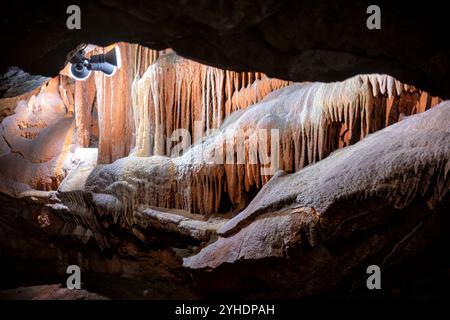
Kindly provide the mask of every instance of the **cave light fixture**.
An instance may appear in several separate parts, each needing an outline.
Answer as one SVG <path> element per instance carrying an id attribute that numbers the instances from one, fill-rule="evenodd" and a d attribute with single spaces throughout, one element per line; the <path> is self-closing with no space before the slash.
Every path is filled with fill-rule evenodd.
<path id="1" fill-rule="evenodd" d="M 93 55 L 89 58 L 85 58 L 85 50 L 86 46 L 82 49 L 76 52 L 70 59 L 70 63 L 69 72 L 70 76 L 76 80 L 83 81 L 87 79 L 91 74 L 92 71 L 99 71 L 103 72 L 106 76 L 110 77 L 114 75 L 117 70 L 121 67 L 121 59 L 120 50 L 117 45 L 112 49 L 104 54 Z"/>

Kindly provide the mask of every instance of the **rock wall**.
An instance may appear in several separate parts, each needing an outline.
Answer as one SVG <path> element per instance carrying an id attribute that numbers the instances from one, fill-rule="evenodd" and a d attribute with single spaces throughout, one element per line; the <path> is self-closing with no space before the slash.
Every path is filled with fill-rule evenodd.
<path id="1" fill-rule="evenodd" d="M 22 276 L 63 274 L 68 262 L 80 265 L 87 274 L 100 272 L 114 278 L 131 279 L 136 291 L 132 298 L 143 297 L 142 282 L 154 290 L 146 297 L 197 297 L 189 273 L 193 274 L 197 288 L 208 293 L 215 290 L 254 297 L 304 297 L 334 288 L 357 272 L 362 264 L 378 263 L 388 266 L 420 251 L 422 247 L 436 243 L 449 224 L 443 217 L 448 210 L 448 124 L 448 101 L 436 106 L 441 100 L 386 75 L 361 75 L 336 83 L 288 83 L 259 74 L 223 71 L 178 57 L 172 52 L 160 52 L 120 43 L 123 66 L 111 79 L 95 73 L 85 82 L 75 82 L 66 76 L 67 69 L 34 91 L 0 100 L 0 110 L 9 110 L 0 125 L 0 197 L 4 206 L 0 220 L 0 241 L 3 275 L 17 269 L 28 271 L 14 274 L 23 280 Z M 177 153 L 167 140 L 176 129 L 184 129 L 195 140 Z M 94 48 L 89 54 L 110 49 Z M 348 267 L 335 273 L 343 265 Z"/>
<path id="2" fill-rule="evenodd" d="M 56 189 L 69 170 L 73 169 L 78 164 L 75 156 L 76 142 L 76 127 L 74 119 L 74 105 L 69 92 L 72 88 L 71 81 L 64 76 L 58 76 L 42 86 L 38 92 L 29 96 L 25 95 L 26 100 L 17 99 L 18 103 L 14 114 L 3 119 L 0 125 L 0 191 L 9 194 L 18 195 L 22 192 L 30 189 L 47 190 L 52 190 Z"/>

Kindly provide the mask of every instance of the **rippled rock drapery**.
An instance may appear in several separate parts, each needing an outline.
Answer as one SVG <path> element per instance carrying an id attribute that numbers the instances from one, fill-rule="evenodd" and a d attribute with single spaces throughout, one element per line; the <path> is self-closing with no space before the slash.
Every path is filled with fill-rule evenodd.
<path id="1" fill-rule="evenodd" d="M 86 189 L 97 194 L 104 194 L 108 201 L 114 201 L 118 216 L 128 217 L 139 204 L 168 208 L 176 208 L 198 213 L 209 214 L 231 210 L 236 211 L 244 208 L 251 199 L 250 195 L 258 191 L 278 168 L 292 173 L 310 164 L 319 161 L 336 149 L 353 143 L 382 128 L 405 117 L 429 108 L 440 100 L 431 98 L 426 94 L 385 75 L 363 75 L 341 82 L 328 84 L 320 83 L 293 84 L 270 94 L 260 102 L 229 116 L 220 129 L 185 151 L 181 156 L 172 158 L 160 156 L 147 158 L 134 157 L 124 158 L 110 165 L 96 168 L 86 182 Z M 152 96 L 160 98 L 154 91 Z"/>
<path id="2" fill-rule="evenodd" d="M 41 87 L 16 97 L 0 99 L 0 106 L 7 116 L 0 124 L 0 196 L 3 207 L 0 222 L 1 258 L 7 262 L 1 271 L 36 269 L 36 274 L 64 274 L 68 262 L 79 264 L 88 274 L 98 272 L 122 279 L 139 294 L 127 297 L 143 298 L 143 285 L 151 287 L 151 297 L 198 297 L 190 279 L 192 272 L 199 291 L 231 292 L 245 288 L 243 295 L 264 297 L 266 293 L 256 294 L 262 288 L 271 288 L 279 296 L 288 296 L 294 281 L 299 296 L 307 296 L 339 285 L 343 278 L 354 276 L 356 266 L 369 261 L 389 265 L 417 252 L 439 234 L 438 223 L 444 229 L 448 224 L 440 218 L 448 207 L 448 102 L 434 108 L 440 99 L 385 75 L 360 75 L 338 83 L 289 83 L 257 73 L 226 71 L 187 60 L 169 51 L 155 51 L 136 45 L 119 43 L 124 65 L 111 79 L 97 73 L 85 82 L 75 82 L 67 77 L 67 69 Z M 167 139 L 179 128 L 187 130 L 195 143 L 176 155 Z M 349 267 L 335 276 L 329 271 L 343 264 Z M 273 273 L 273 265 L 278 266 L 285 278 Z M 92 54 L 109 48 L 90 47 Z M 319 279 L 327 279 L 329 286 L 325 288 Z M 278 168 L 288 173 L 274 174 Z"/>
<path id="3" fill-rule="evenodd" d="M 190 134 L 193 142 L 220 126 L 229 114 L 259 101 L 272 91 L 289 83 L 269 78 L 259 73 L 241 73 L 226 71 L 206 66 L 178 57 L 173 53 L 159 52 L 133 45 L 121 43 L 119 47 L 123 57 L 123 67 L 110 79 L 101 74 L 92 75 L 86 82 L 72 82 L 63 76 L 56 93 L 60 93 L 60 98 L 75 115 L 76 143 L 82 147 L 99 147 L 98 163 L 109 163 L 129 155 L 133 150 L 135 155 L 149 155 L 154 154 L 169 155 L 176 142 L 166 143 L 177 129 L 186 129 Z M 361 112 L 353 108 L 347 109 L 335 114 L 329 112 L 330 119 L 335 123 L 331 126 L 321 125 L 321 129 L 315 133 L 306 128 L 302 129 L 302 134 L 313 149 L 301 150 L 298 137 L 293 138 L 288 134 L 284 134 L 282 168 L 288 171 L 297 170 L 307 164 L 318 160 L 335 148 L 336 143 L 341 147 L 355 142 L 369 132 L 375 131 L 412 113 L 424 111 L 439 101 L 425 92 L 413 90 L 398 92 L 394 79 L 380 77 L 380 84 L 353 84 L 362 87 L 356 90 L 369 92 L 373 86 L 373 98 L 367 96 L 360 99 L 371 99 L 372 107 Z M 2 99 L 0 105 L 7 110 L 15 110 L 12 106 L 22 99 L 27 100 L 38 93 L 33 91 L 24 96 Z M 248 178 L 245 181 L 247 189 L 254 184 L 259 188 L 261 178 L 257 176 L 253 184 Z M 351 117 L 359 118 L 366 117 L 365 121 L 357 120 L 354 124 Z M 315 137 L 319 132 L 330 137 Z M 50 188 L 47 181 L 42 188 Z M 101 52 L 105 49 L 97 48 L 95 52 Z M 199 125 L 195 133 L 196 120 Z M 302 151 L 301 160 L 297 159 Z M 359 103 L 358 97 L 353 103 Z M 231 201 L 236 203 L 234 195 Z M 379 87 L 383 92 L 376 92 Z M 68 74 L 66 69 L 62 74 Z M 136 79 L 132 85 L 132 79 Z M 152 65 L 159 58 L 158 62 Z"/>
<path id="4" fill-rule="evenodd" d="M 184 265 L 193 270 L 198 288 L 205 291 L 226 291 L 244 295 L 252 289 L 249 279 L 260 288 L 250 292 L 255 297 L 302 297 L 314 295 L 336 286 L 346 277 L 355 272 L 364 277 L 364 270 L 358 270 L 358 266 L 376 264 L 385 268 L 414 254 L 426 243 L 430 244 L 445 217 L 450 207 L 449 197 L 450 181 L 450 103 L 446 102 L 422 114 L 412 116 L 366 138 L 353 146 L 337 151 L 325 159 L 294 174 L 279 173 L 270 180 L 245 210 L 232 219 L 219 230 L 221 237 L 215 242 L 202 249 L 198 254 L 184 259 Z M 358 238 L 357 231 L 363 232 Z"/>
<path id="5" fill-rule="evenodd" d="M 133 115 L 131 107 L 131 84 L 134 77 L 140 73 L 142 68 L 148 68 L 157 58 L 160 52 L 138 46 L 124 43 L 117 44 L 121 57 L 121 66 L 111 78 L 100 72 L 93 73 L 88 80 L 84 82 L 78 81 L 75 94 L 76 114 L 79 125 L 78 140 L 80 146 L 87 147 L 89 143 L 90 131 L 89 127 L 93 108 L 97 111 L 98 119 L 98 163 L 110 163 L 129 154 L 134 145 L 134 130 Z M 95 46 L 88 51 L 87 55 L 105 53 L 113 47 L 100 48 Z"/>
<path id="6" fill-rule="evenodd" d="M 0 162 L 5 170 L 0 170 L 2 177 L 2 191 L 11 194 L 18 194 L 29 189 L 48 190 L 56 190 L 59 184 L 69 171 L 82 161 L 81 154 L 75 154 L 77 147 L 88 148 L 98 147 L 98 164 L 110 163 L 118 159 L 128 156 L 132 150 L 136 149 L 135 153 L 142 153 L 142 142 L 154 136 L 155 132 L 140 130 L 144 123 L 144 114 L 149 114 L 148 125 L 155 122 L 155 110 L 160 110 L 160 106 L 143 111 L 142 107 L 150 101 L 155 101 L 150 88 L 143 94 L 150 100 L 145 102 L 141 98 L 133 111 L 132 89 L 133 79 L 140 79 L 159 56 L 165 57 L 154 68 L 159 68 L 161 78 L 153 82 L 153 90 L 164 92 L 167 99 L 173 103 L 160 117 L 158 123 L 164 123 L 157 132 L 165 140 L 182 123 L 176 122 L 171 107 L 181 107 L 189 93 L 192 102 L 187 109 L 180 109 L 180 116 L 186 117 L 191 111 L 198 115 L 206 111 L 223 112 L 219 121 L 233 111 L 245 107 L 261 98 L 271 91 L 288 83 L 283 81 L 269 79 L 261 74 L 228 72 L 183 59 L 170 52 L 152 50 L 137 45 L 118 43 L 122 58 L 122 66 L 115 75 L 110 78 L 101 73 L 92 74 L 86 81 L 75 81 L 68 77 L 68 67 L 61 71 L 61 75 L 35 89 L 35 82 L 46 80 L 41 77 L 32 78 L 30 85 L 23 87 L 28 91 L 17 96 L 10 96 L 19 89 L 10 89 L 9 97 L 0 99 L 0 111 L 6 118 L 2 121 L 0 130 L 3 137 L 0 141 Z M 196 117 L 192 121 L 198 119 L 204 128 L 215 127 L 219 124 L 205 117 Z M 87 50 L 87 56 L 112 49 L 89 46 Z M 199 76 L 195 80 L 198 84 L 197 89 L 190 92 L 193 81 L 193 72 Z M 214 74 L 222 74 L 222 78 L 215 80 L 210 78 Z M 171 91 L 170 85 L 178 84 L 175 91 Z M 215 100 L 222 95 L 224 96 L 222 103 Z M 186 129 L 191 130 L 193 125 L 188 123 Z M 70 134 L 64 130 L 70 130 L 75 137 Z M 165 141 L 158 144 L 165 146 Z M 175 61 L 166 63 L 170 59 Z"/>
<path id="7" fill-rule="evenodd" d="M 86 82 L 77 84 L 75 102 L 78 107 L 77 116 L 80 126 L 78 141 L 81 146 L 87 146 L 89 134 L 87 127 L 94 102 L 97 106 L 99 129 L 99 153 L 98 164 L 106 164 L 129 155 L 133 150 L 136 155 L 147 156 L 155 154 L 167 155 L 166 140 L 178 129 L 186 129 L 194 136 L 194 121 L 200 121 L 200 136 L 209 129 L 217 128 L 226 116 L 232 112 L 257 102 L 271 91 L 288 84 L 288 82 L 268 78 L 262 74 L 249 72 L 242 73 L 221 70 L 190 61 L 177 56 L 169 50 L 160 52 L 134 45 L 119 42 L 118 47 L 121 53 L 122 66 L 114 76 L 108 77 L 101 73 L 96 73 Z M 111 47 L 94 49 L 88 54 L 107 52 Z"/>
<path id="8" fill-rule="evenodd" d="M 136 136 L 136 149 L 134 154 L 138 156 L 163 155 L 170 155 L 170 145 L 165 144 L 177 130 L 184 129 L 189 131 L 193 143 L 213 129 L 217 129 L 232 112 L 245 108 L 258 102 L 272 91 L 288 85 L 288 82 L 269 78 L 259 73 L 242 73 L 223 70 L 200 64 L 180 57 L 173 53 L 162 55 L 157 62 L 148 68 L 142 77 L 137 77 L 133 83 L 133 109 L 135 118 Z"/>

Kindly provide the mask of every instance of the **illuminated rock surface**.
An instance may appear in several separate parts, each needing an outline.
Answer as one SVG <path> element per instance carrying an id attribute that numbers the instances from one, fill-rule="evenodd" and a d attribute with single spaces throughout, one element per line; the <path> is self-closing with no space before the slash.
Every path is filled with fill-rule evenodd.
<path id="1" fill-rule="evenodd" d="M 73 117 L 73 107 L 62 99 L 60 95 L 60 78 L 58 77 L 48 82 L 36 95 L 32 95 L 28 100 L 19 100 L 14 114 L 4 119 L 0 125 L 0 133 L 2 137 L 0 144 L 0 188 L 2 192 L 16 195 L 23 191 L 32 189 L 45 190 L 55 190 L 68 171 L 76 166 L 76 159 L 72 157 L 77 145 L 75 139 L 76 134 L 75 123 Z"/>
<path id="2" fill-rule="evenodd" d="M 170 155 L 167 149 L 166 142 L 178 128 L 189 130 L 193 143 L 210 130 L 219 128 L 223 122 L 232 112 L 243 109 L 262 100 L 267 94 L 288 84 L 288 82 L 275 79 L 269 79 L 265 75 L 250 72 L 246 73 L 227 71 L 200 64 L 180 57 L 173 53 L 162 55 L 140 78 L 135 79 L 133 85 L 133 105 L 135 118 L 136 136 L 136 149 L 134 154 L 138 156 L 163 155 Z M 198 126 L 197 132 L 194 131 L 196 121 Z"/>
<path id="3" fill-rule="evenodd" d="M 263 186 L 278 168 L 290 172 L 295 172 L 309 164 L 319 161 L 338 148 L 351 144 L 380 129 L 406 116 L 425 110 L 431 106 L 426 95 L 387 76 L 374 75 L 354 77 L 343 82 L 327 84 L 317 83 L 293 84 L 270 94 L 264 99 L 245 110 L 234 113 L 223 123 L 219 130 L 207 136 L 179 157 L 156 156 L 147 158 L 133 156 L 121 159 L 113 164 L 96 168 L 87 181 L 86 190 L 96 193 L 106 194 L 116 201 L 116 210 L 119 215 L 131 214 L 136 206 L 142 204 L 159 207 L 180 209 L 203 214 L 214 214 L 222 211 L 243 209 L 251 199 L 246 194 L 253 194 Z M 151 130 L 147 128 L 143 137 L 151 139 L 158 136 L 157 129 Z M 138 149 L 137 155 L 152 153 L 151 148 Z M 269 152 L 272 146 L 276 148 L 270 157 Z M 145 145 L 154 145 L 157 151 L 156 145 L 147 141 Z M 272 129 L 278 130 L 272 135 Z"/>
<path id="4" fill-rule="evenodd" d="M 89 291 L 112 298 L 152 299 L 157 298 L 196 298 L 215 293 L 254 297 L 306 297 L 347 285 L 365 276 L 358 274 L 360 266 L 373 263 L 389 269 L 439 243 L 449 224 L 443 213 L 449 210 L 449 104 L 437 97 L 383 74 L 358 75 L 344 81 L 331 83 L 311 82 L 297 83 L 270 78 L 258 72 L 227 71 L 182 58 L 170 50 L 157 51 L 121 42 L 122 68 L 111 79 L 97 72 L 84 82 L 76 82 L 67 77 L 67 68 L 37 88 L 28 87 L 0 100 L 0 200 L 2 204 L 0 223 L 1 273 L 17 275 L 3 280 L 3 288 L 36 285 L 35 274 L 44 277 L 48 283 L 59 283 L 64 278 L 67 262 L 78 264 L 88 274 L 86 295 L 66 298 L 92 298 Z M 51 286 L 31 289 L 30 297 L 65 297 L 64 290 Z M 90 46 L 90 54 L 110 49 Z M 179 136 L 179 132 L 187 134 L 187 140 Z M 102 289 L 105 283 L 111 284 L 108 290 Z"/>
<path id="5" fill-rule="evenodd" d="M 294 174 L 278 174 L 269 181 L 245 210 L 225 224 L 219 231 L 221 237 L 215 242 L 204 248 L 196 255 L 185 259 L 184 266 L 197 270 L 197 283 L 204 291 L 246 289 L 242 282 L 253 273 L 251 277 L 268 287 L 262 296 L 271 292 L 277 297 L 300 297 L 315 294 L 330 286 L 335 286 L 364 262 L 375 261 L 383 268 L 415 252 L 419 243 L 428 241 L 437 235 L 426 234 L 444 219 L 448 209 L 450 137 L 450 103 L 446 102 L 423 114 L 412 116 L 370 136 L 353 146 L 337 151 L 325 159 Z M 363 237 L 357 240 L 356 229 L 363 232 Z M 256 266 L 252 261 L 262 262 Z"/>

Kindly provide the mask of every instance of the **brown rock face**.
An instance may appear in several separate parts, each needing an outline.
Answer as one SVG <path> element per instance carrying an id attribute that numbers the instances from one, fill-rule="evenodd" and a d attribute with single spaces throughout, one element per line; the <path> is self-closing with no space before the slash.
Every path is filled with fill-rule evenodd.
<path id="1" fill-rule="evenodd" d="M 2 204 L 0 227 L 1 286 L 0 297 L 7 299 L 96 299 L 104 296 L 116 299 L 191 299 L 197 296 L 193 289 L 188 275 L 182 271 L 181 258 L 177 256 L 171 246 L 189 251 L 192 242 L 182 241 L 179 236 L 144 232 L 148 239 L 138 239 L 130 229 L 118 229 L 110 217 L 103 217 L 95 212 L 92 207 L 68 209 L 59 199 L 56 192 L 31 192 L 18 199 L 0 193 L 0 200 Z M 66 268 L 73 263 L 81 267 L 82 287 L 85 291 L 70 293 L 64 288 L 67 279 Z M 43 286 L 4 291 L 2 290 L 22 286 L 29 286 L 47 283 L 62 283 L 61 288 L 57 286 Z"/>
<path id="2" fill-rule="evenodd" d="M 109 78 L 102 73 L 95 73 L 95 82 L 97 89 L 97 95 L 99 130 L 99 156 L 98 160 L 99 164 L 106 163 L 110 163 L 126 155 L 130 152 L 132 145 L 132 140 L 133 127 L 131 109 L 130 110 L 131 74 L 132 66 L 129 65 L 131 52 L 128 46 L 120 44 L 119 49 L 124 58 L 122 66 L 113 77 Z"/>
<path id="3" fill-rule="evenodd" d="M 72 98 L 75 104 L 75 117 L 77 124 L 77 142 L 82 147 L 89 147 L 93 111 L 97 109 L 99 126 L 98 139 L 98 164 L 107 164 L 129 155 L 133 149 L 133 154 L 141 156 L 160 155 L 170 155 L 172 145 L 166 145 L 168 139 L 180 129 L 186 129 L 194 140 L 203 137 L 207 131 L 218 128 L 226 117 L 236 110 L 242 109 L 259 101 L 270 92 L 288 84 L 288 82 L 269 78 L 261 73 L 226 71 L 204 65 L 179 57 L 174 52 L 155 51 L 136 45 L 121 43 L 117 45 L 121 53 L 122 66 L 114 76 L 108 77 L 101 73 L 95 73 L 85 82 L 76 82 L 75 93 Z M 93 50 L 96 54 L 108 51 L 110 47 L 105 49 L 99 48 Z"/>
<path id="4" fill-rule="evenodd" d="M 77 142 L 79 146 L 85 148 L 89 147 L 91 135 L 92 114 L 94 106 L 94 100 L 96 96 L 96 89 L 94 79 L 95 78 L 91 77 L 85 82 L 77 81 L 75 83 L 75 91 L 74 96 L 75 106 L 74 105 L 75 112 L 75 118 L 77 130 Z"/>

